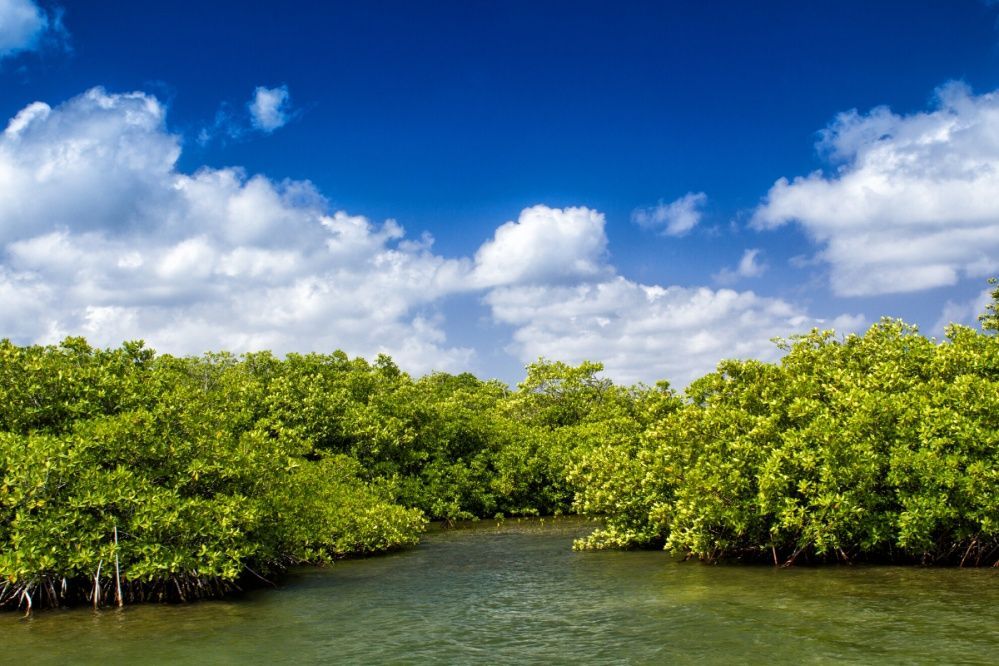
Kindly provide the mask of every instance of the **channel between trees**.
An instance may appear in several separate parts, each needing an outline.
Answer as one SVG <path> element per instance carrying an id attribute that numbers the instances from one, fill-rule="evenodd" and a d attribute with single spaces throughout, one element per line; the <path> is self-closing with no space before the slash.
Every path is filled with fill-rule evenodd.
<path id="1" fill-rule="evenodd" d="M 414 545 L 429 520 L 577 513 L 602 519 L 604 526 L 575 544 L 577 548 L 664 548 L 681 558 L 790 564 L 863 561 L 972 566 L 999 566 L 999 351 L 998 288 L 979 329 L 951 325 L 944 340 L 929 339 L 904 322 L 884 319 L 860 336 L 814 331 L 778 343 L 786 353 L 778 364 L 729 359 L 679 393 L 665 383 L 620 387 L 600 375 L 600 363 L 534 362 L 516 390 L 466 374 L 410 377 L 384 355 L 371 362 L 343 354 L 213 353 L 190 359 L 156 354 L 138 341 L 99 350 L 74 337 L 53 346 L 22 346 L 0 341 L 0 607 L 25 610 L 74 604 L 111 605 L 145 601 L 186 601 L 219 596 L 248 584 L 268 584 L 290 564 L 322 563 Z"/>

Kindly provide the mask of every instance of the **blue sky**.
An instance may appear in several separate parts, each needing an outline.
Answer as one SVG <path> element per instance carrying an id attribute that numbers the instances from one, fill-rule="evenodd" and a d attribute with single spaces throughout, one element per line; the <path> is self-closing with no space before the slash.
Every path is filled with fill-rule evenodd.
<path id="1" fill-rule="evenodd" d="M 999 271 L 999 121 L 999 8 L 983 2 L 789 2 L 755 3 L 297 3 L 101 3 L 0 0 L 0 116 L 7 121 L 0 152 L 0 334 L 26 344 L 79 333 L 104 346 L 139 336 L 163 352 L 196 353 L 209 349 L 303 351 L 341 348 L 359 355 L 387 351 L 413 372 L 466 369 L 516 382 L 524 363 L 538 357 L 602 360 L 620 381 L 670 379 L 679 386 L 727 356 L 774 358 L 769 338 L 817 326 L 859 331 L 883 314 L 902 317 L 937 335 L 944 320 L 975 321 L 987 277 Z"/>

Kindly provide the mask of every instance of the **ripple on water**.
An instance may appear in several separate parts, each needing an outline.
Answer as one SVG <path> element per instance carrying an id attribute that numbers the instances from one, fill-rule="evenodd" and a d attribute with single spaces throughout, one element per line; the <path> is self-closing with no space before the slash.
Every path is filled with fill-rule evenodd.
<path id="1" fill-rule="evenodd" d="M 570 542 L 591 528 L 579 519 L 482 523 L 456 530 L 431 532 L 419 547 L 401 553 L 293 572 L 280 590 L 258 590 L 233 600 L 178 606 L 138 606 L 96 613 L 84 609 L 39 613 L 29 619 L 0 615 L 4 660 L 37 663 L 546 663 L 825 663 L 829 661 L 915 663 L 992 663 L 999 652 L 999 571 L 878 567 L 832 567 L 783 570 L 751 566 L 711 566 L 673 561 L 662 552 L 573 552 Z"/>

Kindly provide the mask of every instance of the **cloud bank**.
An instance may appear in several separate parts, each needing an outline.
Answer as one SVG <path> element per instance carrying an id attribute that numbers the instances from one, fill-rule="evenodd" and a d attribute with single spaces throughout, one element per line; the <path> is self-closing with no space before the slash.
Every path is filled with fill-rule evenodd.
<path id="1" fill-rule="evenodd" d="M 825 324 L 787 302 L 746 292 L 638 284 L 618 274 L 608 257 L 604 214 L 584 207 L 530 207 L 497 228 L 471 256 L 445 257 L 434 252 L 431 236 L 410 239 L 395 220 L 380 223 L 331 208 L 310 181 L 278 181 L 237 168 L 203 168 L 188 174 L 177 169 L 182 140 L 167 128 L 165 107 L 154 97 L 141 92 L 111 93 L 96 87 L 60 105 L 33 102 L 12 117 L 0 139 L 0 333 L 19 342 L 53 342 L 68 334 L 83 334 L 97 345 L 116 345 L 125 339 L 143 338 L 160 351 L 194 355 L 210 349 L 296 351 L 343 349 L 352 354 L 391 353 L 408 371 L 463 370 L 474 366 L 476 349 L 450 344 L 441 304 L 456 294 L 479 296 L 494 324 L 475 345 L 480 349 L 505 348 L 523 363 L 542 356 L 574 362 L 589 359 L 604 360 L 609 375 L 620 381 L 670 379 L 681 386 L 723 357 L 775 355 L 769 338 Z M 857 319 L 842 319 L 838 324 L 853 327 Z"/>
<path id="2" fill-rule="evenodd" d="M 116 345 L 123 339 L 141 337 L 167 352 L 194 353 L 220 348 L 243 350 L 270 348 L 281 351 L 343 348 L 359 355 L 390 351 L 414 370 L 463 367 L 472 351 L 448 346 L 432 303 L 452 289 L 460 265 L 432 254 L 426 246 L 403 243 L 404 231 L 394 221 L 376 224 L 362 217 L 328 212 L 325 200 L 308 181 L 275 181 L 234 168 L 178 172 L 180 140 L 165 128 L 165 110 L 155 98 L 142 93 L 111 94 L 97 87 L 53 109 L 39 102 L 28 106 L 10 121 L 0 140 L 0 241 L 3 245 L 0 286 L 6 306 L 0 314 L 0 331 L 24 341 L 53 341 L 68 333 L 83 333 L 99 345 Z"/>
<path id="3" fill-rule="evenodd" d="M 544 357 L 575 360 L 600 359 L 612 377 L 626 383 L 667 379 L 680 388 L 711 369 L 723 358 L 776 359 L 778 354 L 770 338 L 820 327 L 852 332 L 865 323 L 862 317 L 842 317 L 830 323 L 815 319 L 785 301 L 727 289 L 668 287 L 645 285 L 617 276 L 605 281 L 554 288 L 531 286 L 501 288 L 485 296 L 497 320 L 515 326 L 511 350 L 522 360 Z"/>
<path id="4" fill-rule="evenodd" d="M 839 114 L 821 136 L 818 148 L 836 167 L 831 174 L 819 173 L 777 181 L 751 219 L 757 229 L 773 229 L 795 221 L 824 247 L 820 257 L 830 264 L 832 289 L 839 295 L 856 296 L 909 292 L 956 284 L 962 277 L 979 278 L 999 271 L 999 128 L 999 93 L 976 95 L 963 83 L 950 83 L 938 89 L 933 110 L 901 116 L 882 106 L 862 115 L 855 110 Z"/>

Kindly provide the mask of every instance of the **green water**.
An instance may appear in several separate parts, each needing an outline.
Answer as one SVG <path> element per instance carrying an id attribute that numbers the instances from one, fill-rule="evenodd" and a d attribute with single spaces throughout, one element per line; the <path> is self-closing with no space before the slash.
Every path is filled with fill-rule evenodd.
<path id="1" fill-rule="evenodd" d="M 484 524 L 429 534 L 422 545 L 408 552 L 294 572 L 278 590 L 258 590 L 233 600 L 181 606 L 138 606 L 97 613 L 83 609 L 37 613 L 27 620 L 12 614 L 0 614 L 0 661 L 7 663 L 499 663 L 907 663 L 999 663 L 999 571 L 881 567 L 834 567 L 775 570 L 767 567 L 719 566 L 674 562 L 661 552 L 572 552 L 570 541 L 590 528 L 579 520 Z"/>

